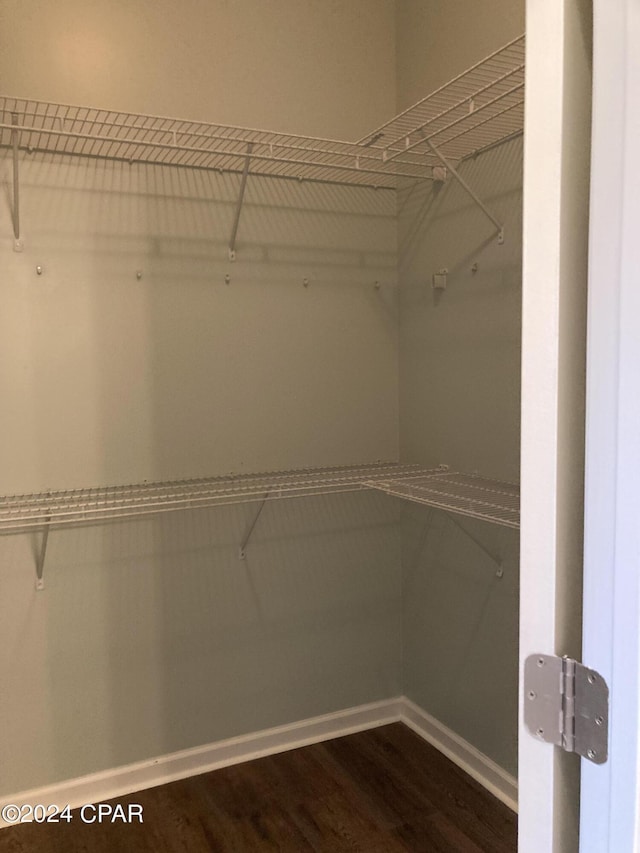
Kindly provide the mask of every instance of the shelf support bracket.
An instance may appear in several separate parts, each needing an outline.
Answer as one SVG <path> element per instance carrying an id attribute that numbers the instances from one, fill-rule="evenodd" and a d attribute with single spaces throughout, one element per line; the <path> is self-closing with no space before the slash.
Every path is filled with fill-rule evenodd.
<path id="1" fill-rule="evenodd" d="M 250 164 L 251 157 L 250 156 L 253 149 L 253 143 L 247 143 L 247 153 L 242 174 L 239 194 L 237 202 L 229 245 L 229 261 L 235 261 L 236 257 L 235 245 L 245 191 Z"/>
<path id="2" fill-rule="evenodd" d="M 428 137 L 425 137 L 425 141 L 435 156 L 439 159 L 442 164 L 453 176 L 466 192 L 495 226 L 497 230 L 498 242 L 501 246 L 504 242 L 504 226 L 497 219 L 451 163 L 444 156 Z"/>
<path id="3" fill-rule="evenodd" d="M 261 514 L 267 499 L 270 493 L 266 492 L 253 518 L 246 531 L 239 549 L 239 559 L 244 560 L 246 556 L 246 549 L 251 536 Z"/>
<path id="4" fill-rule="evenodd" d="M 20 136 L 18 128 L 18 113 L 12 113 L 12 124 L 11 137 L 13 168 L 13 185 L 12 208 L 12 220 L 14 236 L 14 251 L 18 252 L 22 251 L 23 245 L 20 235 L 19 187 L 19 142 Z"/>
<path id="5" fill-rule="evenodd" d="M 490 549 L 463 525 L 455 516 L 448 512 L 444 513 L 452 523 L 456 526 L 481 550 L 496 564 L 497 568 L 495 577 L 502 578 L 504 573 L 502 558 Z"/>
<path id="6" fill-rule="evenodd" d="M 46 520 L 46 524 L 43 530 L 42 539 L 40 545 L 40 550 L 36 558 L 36 582 L 35 587 L 38 592 L 44 590 L 44 580 L 43 576 L 44 572 L 44 567 L 46 556 L 51 517 L 49 515 Z"/>

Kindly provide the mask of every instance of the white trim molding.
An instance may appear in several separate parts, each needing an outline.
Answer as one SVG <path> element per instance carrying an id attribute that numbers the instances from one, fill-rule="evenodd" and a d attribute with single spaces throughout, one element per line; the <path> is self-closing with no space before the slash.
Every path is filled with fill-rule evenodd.
<path id="1" fill-rule="evenodd" d="M 603 766 L 584 761 L 581 766 L 580 853 L 640 852 L 640 545 L 638 481 L 640 477 L 640 398 L 637 392 L 640 362 L 640 289 L 638 285 L 640 212 L 638 151 L 640 144 L 640 61 L 640 5 L 634 0 L 594 1 L 593 103 L 589 258 L 584 569 L 583 662 L 600 673 L 610 688 L 609 759 Z"/>
<path id="2" fill-rule="evenodd" d="M 517 779 L 510 774 L 467 741 L 448 728 L 404 696 L 400 703 L 402 708 L 400 720 L 425 740 L 430 743 L 496 797 L 508 806 L 514 812 L 518 811 Z"/>
<path id="3" fill-rule="evenodd" d="M 404 723 L 433 745 L 512 809 L 516 810 L 516 780 L 471 745 L 437 721 L 405 697 L 397 697 L 344 710 L 277 727 L 192 748 L 7 796 L 0 796 L 0 804 L 52 804 L 76 808 L 89 803 L 97 803 L 224 767 L 400 721 Z M 0 818 L 0 828 L 9 825 Z"/>

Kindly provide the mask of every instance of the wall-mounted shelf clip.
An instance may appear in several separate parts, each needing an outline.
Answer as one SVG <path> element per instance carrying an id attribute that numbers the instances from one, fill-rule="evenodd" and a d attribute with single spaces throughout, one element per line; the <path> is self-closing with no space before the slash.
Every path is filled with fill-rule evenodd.
<path id="1" fill-rule="evenodd" d="M 443 291 L 447 289 L 447 283 L 448 269 L 442 268 L 432 275 L 432 287 L 434 290 Z"/>
<path id="2" fill-rule="evenodd" d="M 447 170 L 445 166 L 439 165 L 434 165 L 432 168 L 432 177 L 434 182 L 439 183 L 444 183 L 447 178 Z"/>

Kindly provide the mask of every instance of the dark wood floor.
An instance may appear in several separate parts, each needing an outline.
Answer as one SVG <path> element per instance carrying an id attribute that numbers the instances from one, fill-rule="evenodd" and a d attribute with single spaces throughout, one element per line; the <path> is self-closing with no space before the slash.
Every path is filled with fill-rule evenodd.
<path id="1" fill-rule="evenodd" d="M 283 851 L 288 853 L 360 851 L 367 853 L 512 853 L 517 850 L 516 816 L 448 760 L 402 724 L 398 723 L 358 734 L 237 765 L 120 798 L 111 803 L 143 805 L 143 824 L 82 824 L 76 811 L 70 824 L 27 824 L 0 830 L 0 853 L 153 853 L 173 853 Z"/>

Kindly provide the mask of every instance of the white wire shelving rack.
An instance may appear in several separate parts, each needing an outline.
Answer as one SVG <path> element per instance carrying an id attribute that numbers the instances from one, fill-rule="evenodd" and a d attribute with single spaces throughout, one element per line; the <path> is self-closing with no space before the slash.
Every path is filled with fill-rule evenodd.
<path id="1" fill-rule="evenodd" d="M 517 486 L 472 475 L 448 472 L 441 466 L 432 470 L 417 464 L 374 463 L 365 465 L 310 469 L 102 487 L 0 497 L 0 535 L 43 531 L 40 552 L 36 559 L 37 589 L 43 589 L 43 573 L 49 532 L 53 529 L 101 524 L 160 515 L 164 513 L 257 502 L 258 508 L 247 529 L 239 549 L 240 558 L 244 558 L 246 547 L 266 501 L 372 489 L 449 512 L 515 528 L 519 527 L 519 492 Z"/>
<path id="2" fill-rule="evenodd" d="M 366 465 L 311 469 L 103 487 L 0 497 L 0 534 L 27 532 L 35 529 L 96 524 L 175 511 L 370 489 L 375 489 L 398 497 L 509 527 L 519 527 L 519 489 L 515 484 L 483 478 L 479 475 L 444 471 L 440 468 L 427 469 L 417 464 L 374 463 Z"/>
<path id="3" fill-rule="evenodd" d="M 524 35 L 510 42 L 357 142 L 349 142 L 19 98 L 0 95 L 0 147 L 11 150 L 13 165 L 12 217 L 15 249 L 21 252 L 19 156 L 33 152 L 236 173 L 241 179 L 229 245 L 229 259 L 235 261 L 235 246 L 246 184 L 250 175 L 390 190 L 414 181 L 445 180 L 450 173 L 492 221 L 502 242 L 502 225 L 458 172 L 459 164 L 523 133 L 524 79 Z M 266 501 L 371 488 L 446 511 L 509 527 L 518 527 L 518 487 L 469 475 L 425 469 L 417 465 L 380 464 L 331 468 L 51 492 L 0 498 L 0 535 L 41 530 L 44 534 L 37 568 L 40 589 L 49 530 L 160 514 L 171 511 L 253 502 L 260 505 L 240 548 L 241 556 Z"/>
<path id="4" fill-rule="evenodd" d="M 476 474 L 468 474 L 456 472 L 421 472 L 417 471 L 386 479 L 381 477 L 371 482 L 370 487 L 383 491 L 391 495 L 446 511 L 453 514 L 465 516 L 512 528 L 519 529 L 519 486 L 513 483 L 486 478 Z"/>
<path id="5" fill-rule="evenodd" d="M 384 163 L 405 159 L 410 153 L 433 166 L 442 161 L 433 148 L 450 161 L 459 162 L 482 152 L 522 132 L 524 117 L 524 59 L 525 37 L 520 36 L 485 58 L 361 139 L 360 143 L 379 153 Z"/>
<path id="6" fill-rule="evenodd" d="M 502 555 L 486 542 L 478 532 L 470 529 L 460 521 L 459 516 L 471 518 L 503 527 L 519 529 L 520 523 L 519 502 L 519 484 L 487 478 L 480 475 L 441 470 L 434 472 L 411 472 L 400 477 L 380 478 L 371 483 L 371 487 L 396 497 L 421 504 L 440 511 L 496 565 L 496 577 L 502 578 L 504 573 Z"/>
<path id="7" fill-rule="evenodd" d="M 503 225 L 483 202 L 457 170 L 459 164 L 522 134 L 524 121 L 525 35 L 511 41 L 363 138 L 359 142 L 380 153 L 383 163 L 406 161 L 409 156 L 417 156 L 430 167 L 432 179 L 445 180 L 449 172 L 496 227 L 499 243 L 504 241 Z"/>
<path id="8" fill-rule="evenodd" d="M 432 472 L 417 465 L 400 465 L 393 463 L 373 463 L 368 465 L 310 469 L 148 483 L 49 492 L 0 498 L 0 533 L 25 532 L 35 528 L 93 524 L 183 510 L 343 492 L 369 488 L 380 479 L 394 479 L 421 473 L 427 476 Z"/>
<path id="9" fill-rule="evenodd" d="M 235 240 L 247 176 L 252 175 L 392 190 L 404 181 L 442 180 L 444 166 L 466 189 L 502 232 L 502 227 L 458 173 L 454 165 L 522 132 L 524 89 L 524 35 L 494 53 L 357 142 L 350 142 L 88 107 L 75 106 L 0 95 L 0 147 L 13 149 L 13 218 L 15 249 L 20 250 L 19 185 L 19 154 L 26 151 L 239 173 L 242 181 L 229 249 L 232 261 L 235 257 Z"/>

